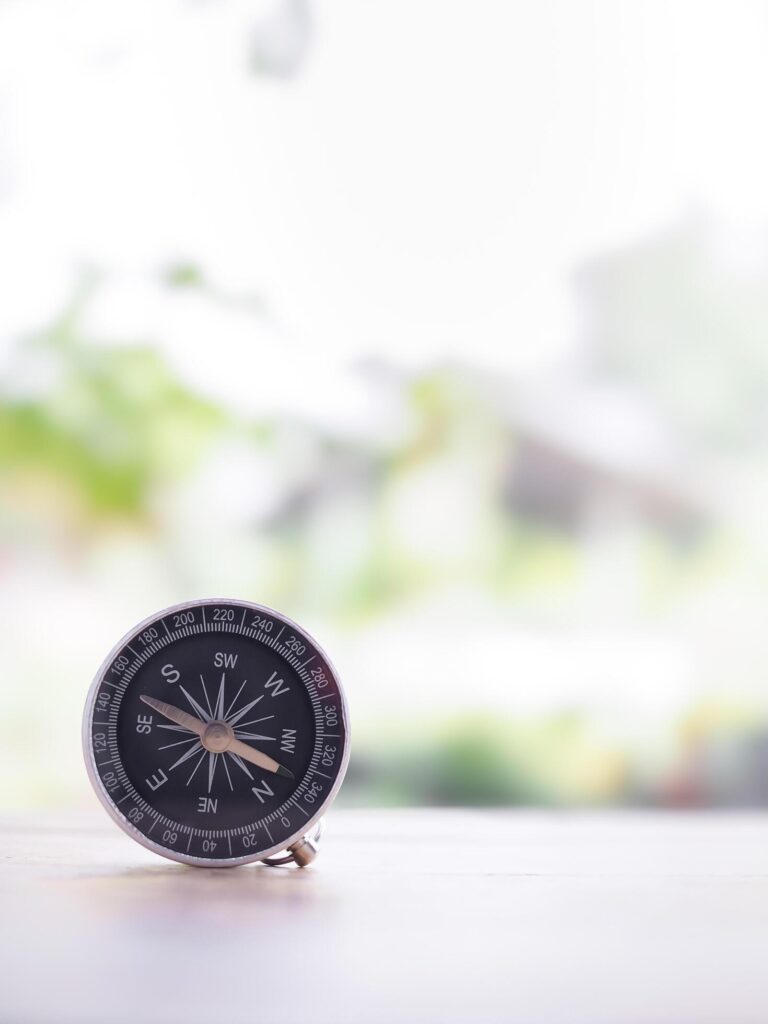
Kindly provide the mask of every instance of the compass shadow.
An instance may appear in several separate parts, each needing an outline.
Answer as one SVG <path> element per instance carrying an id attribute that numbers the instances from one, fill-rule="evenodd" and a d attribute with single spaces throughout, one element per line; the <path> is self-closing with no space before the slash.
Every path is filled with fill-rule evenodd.
<path id="1" fill-rule="evenodd" d="M 183 919 L 191 925 L 224 916 L 229 920 L 253 921 L 253 910 L 290 908 L 292 912 L 328 902 L 328 889 L 313 872 L 289 867 L 274 868 L 263 865 L 246 865 L 227 869 L 205 868 L 170 863 L 166 865 L 135 867 L 78 877 L 69 881 L 67 891 L 92 907 L 132 918 L 137 914 L 176 921 Z M 238 913 L 233 916 L 232 907 L 238 907 Z"/>

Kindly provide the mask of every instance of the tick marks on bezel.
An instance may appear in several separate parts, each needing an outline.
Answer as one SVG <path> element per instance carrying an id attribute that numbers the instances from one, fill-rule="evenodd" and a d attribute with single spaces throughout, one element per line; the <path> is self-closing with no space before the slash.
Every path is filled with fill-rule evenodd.
<path id="1" fill-rule="evenodd" d="M 243 602 L 211 600 L 169 608 L 136 627 L 109 655 L 92 686 L 86 711 L 84 734 L 89 770 L 100 798 L 117 822 L 137 840 L 167 856 L 193 863 L 235 864 L 265 857 L 290 844 L 320 817 L 341 784 L 348 756 L 347 711 L 336 673 L 319 647 L 305 632 L 275 611 Z"/>

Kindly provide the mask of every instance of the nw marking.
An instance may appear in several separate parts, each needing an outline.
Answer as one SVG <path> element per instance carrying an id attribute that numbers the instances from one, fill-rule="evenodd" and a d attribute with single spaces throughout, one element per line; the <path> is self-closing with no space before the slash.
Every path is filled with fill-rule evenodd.
<path id="1" fill-rule="evenodd" d="M 280 748 L 283 751 L 291 754 L 295 752 L 296 732 L 295 729 L 284 729 L 282 731 L 282 736 Z"/>

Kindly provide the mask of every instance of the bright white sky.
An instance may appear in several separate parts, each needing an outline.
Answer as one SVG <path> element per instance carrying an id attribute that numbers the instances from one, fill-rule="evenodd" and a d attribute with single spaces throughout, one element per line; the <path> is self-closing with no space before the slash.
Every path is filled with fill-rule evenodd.
<path id="1" fill-rule="evenodd" d="M 539 377 L 573 348 L 579 329 L 570 277 L 581 262 L 703 211 L 736 241 L 768 221 L 768 149 L 764 137 L 768 66 L 767 4 L 750 0 L 329 0 L 312 5 L 315 33 L 305 64 L 290 82 L 254 76 L 248 69 L 249 44 L 270 4 L 260 0 L 0 0 L 0 370 L 16 339 L 47 322 L 68 301 L 83 266 L 105 273 L 87 326 L 108 342 L 144 340 L 159 344 L 188 383 L 249 414 L 300 411 L 359 431 L 382 413 L 353 366 L 369 355 L 409 368 L 450 356 L 519 375 Z M 614 691 L 637 710 L 630 724 L 661 702 L 683 706 L 694 679 L 704 678 L 700 638 L 576 637 L 552 651 L 547 638 L 503 635 L 504 650 L 524 686 L 493 691 L 502 626 L 491 636 L 468 629 L 433 682 L 463 701 L 590 700 L 608 710 Z M 79 593 L 67 569 L 65 606 L 110 616 L 103 634 L 121 630 L 146 599 L 145 564 L 133 549 L 123 557 L 120 592 L 106 601 L 101 587 Z M 267 299 L 274 321 L 262 324 L 239 310 L 224 311 L 196 294 L 160 288 L 159 271 L 175 259 L 195 262 L 223 290 L 258 292 Z M 12 642 L 23 679 L 38 627 L 39 594 L 58 596 L 48 564 L 42 584 L 31 568 L 0 594 L 11 610 L 28 609 Z M 338 646 L 350 678 L 370 681 L 364 695 L 375 706 L 398 672 L 371 642 Z M 427 650 L 430 624 L 408 609 L 405 622 L 387 624 L 391 655 Z M 431 668 L 414 656 L 397 686 L 432 700 Z M 88 659 L 68 616 L 58 623 L 71 667 Z M 68 704 L 72 730 L 54 730 L 63 745 L 77 732 L 79 698 Z M 451 606 L 433 629 L 438 638 L 459 614 Z M 39 676 L 54 678 L 45 661 L 57 643 L 38 653 Z M 618 591 L 615 578 L 599 579 L 600 593 Z M 606 570 L 633 579 L 616 557 Z M 79 777 L 79 753 L 70 749 L 73 779 Z M 124 595 L 125 580 L 136 580 L 136 594 Z M 484 606 L 471 621 L 486 622 Z M 466 618 L 467 598 L 456 598 Z"/>
<path id="2" fill-rule="evenodd" d="M 578 329 L 568 277 L 581 260 L 661 228 L 694 209 L 708 211 L 725 223 L 753 225 L 768 215 L 768 154 L 763 129 L 768 80 L 766 4 L 741 0 L 539 0 L 535 2 L 430 0 L 336 0 L 312 5 L 316 32 L 302 71 L 290 82 L 255 77 L 247 71 L 248 41 L 269 5 L 262 0 L 130 0 L 6 0 L 0 7 L 0 334 L 3 343 L 48 319 L 70 293 L 79 266 L 101 267 L 112 276 L 91 315 L 94 329 L 115 340 L 138 336 L 159 341 L 190 382 L 237 406 L 315 404 L 320 415 L 345 406 L 350 416 L 363 414 L 346 369 L 356 358 L 382 354 L 407 366 L 450 355 L 525 374 L 543 371 L 574 343 Z M 258 328 L 244 315 L 211 310 L 193 296 L 169 299 L 151 283 L 151 273 L 174 258 L 196 261 L 222 287 L 257 290 L 267 298 L 277 326 Z M 236 357 L 245 372 L 236 374 L 221 354 Z"/>

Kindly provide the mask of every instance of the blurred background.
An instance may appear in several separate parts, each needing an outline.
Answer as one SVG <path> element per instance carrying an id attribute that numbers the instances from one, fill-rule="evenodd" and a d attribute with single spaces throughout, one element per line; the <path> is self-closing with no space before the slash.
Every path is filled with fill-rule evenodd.
<path id="1" fill-rule="evenodd" d="M 353 757 L 342 800 L 360 804 L 725 806 L 768 803 L 768 162 L 763 130 L 768 81 L 768 4 L 763 0 L 367 0 L 0 0 L 0 803 L 11 807 L 83 805 L 91 800 L 78 733 L 86 688 L 107 650 L 133 623 L 169 603 L 209 595 L 249 598 L 294 616 L 328 649 L 347 686 L 353 718 Z"/>

